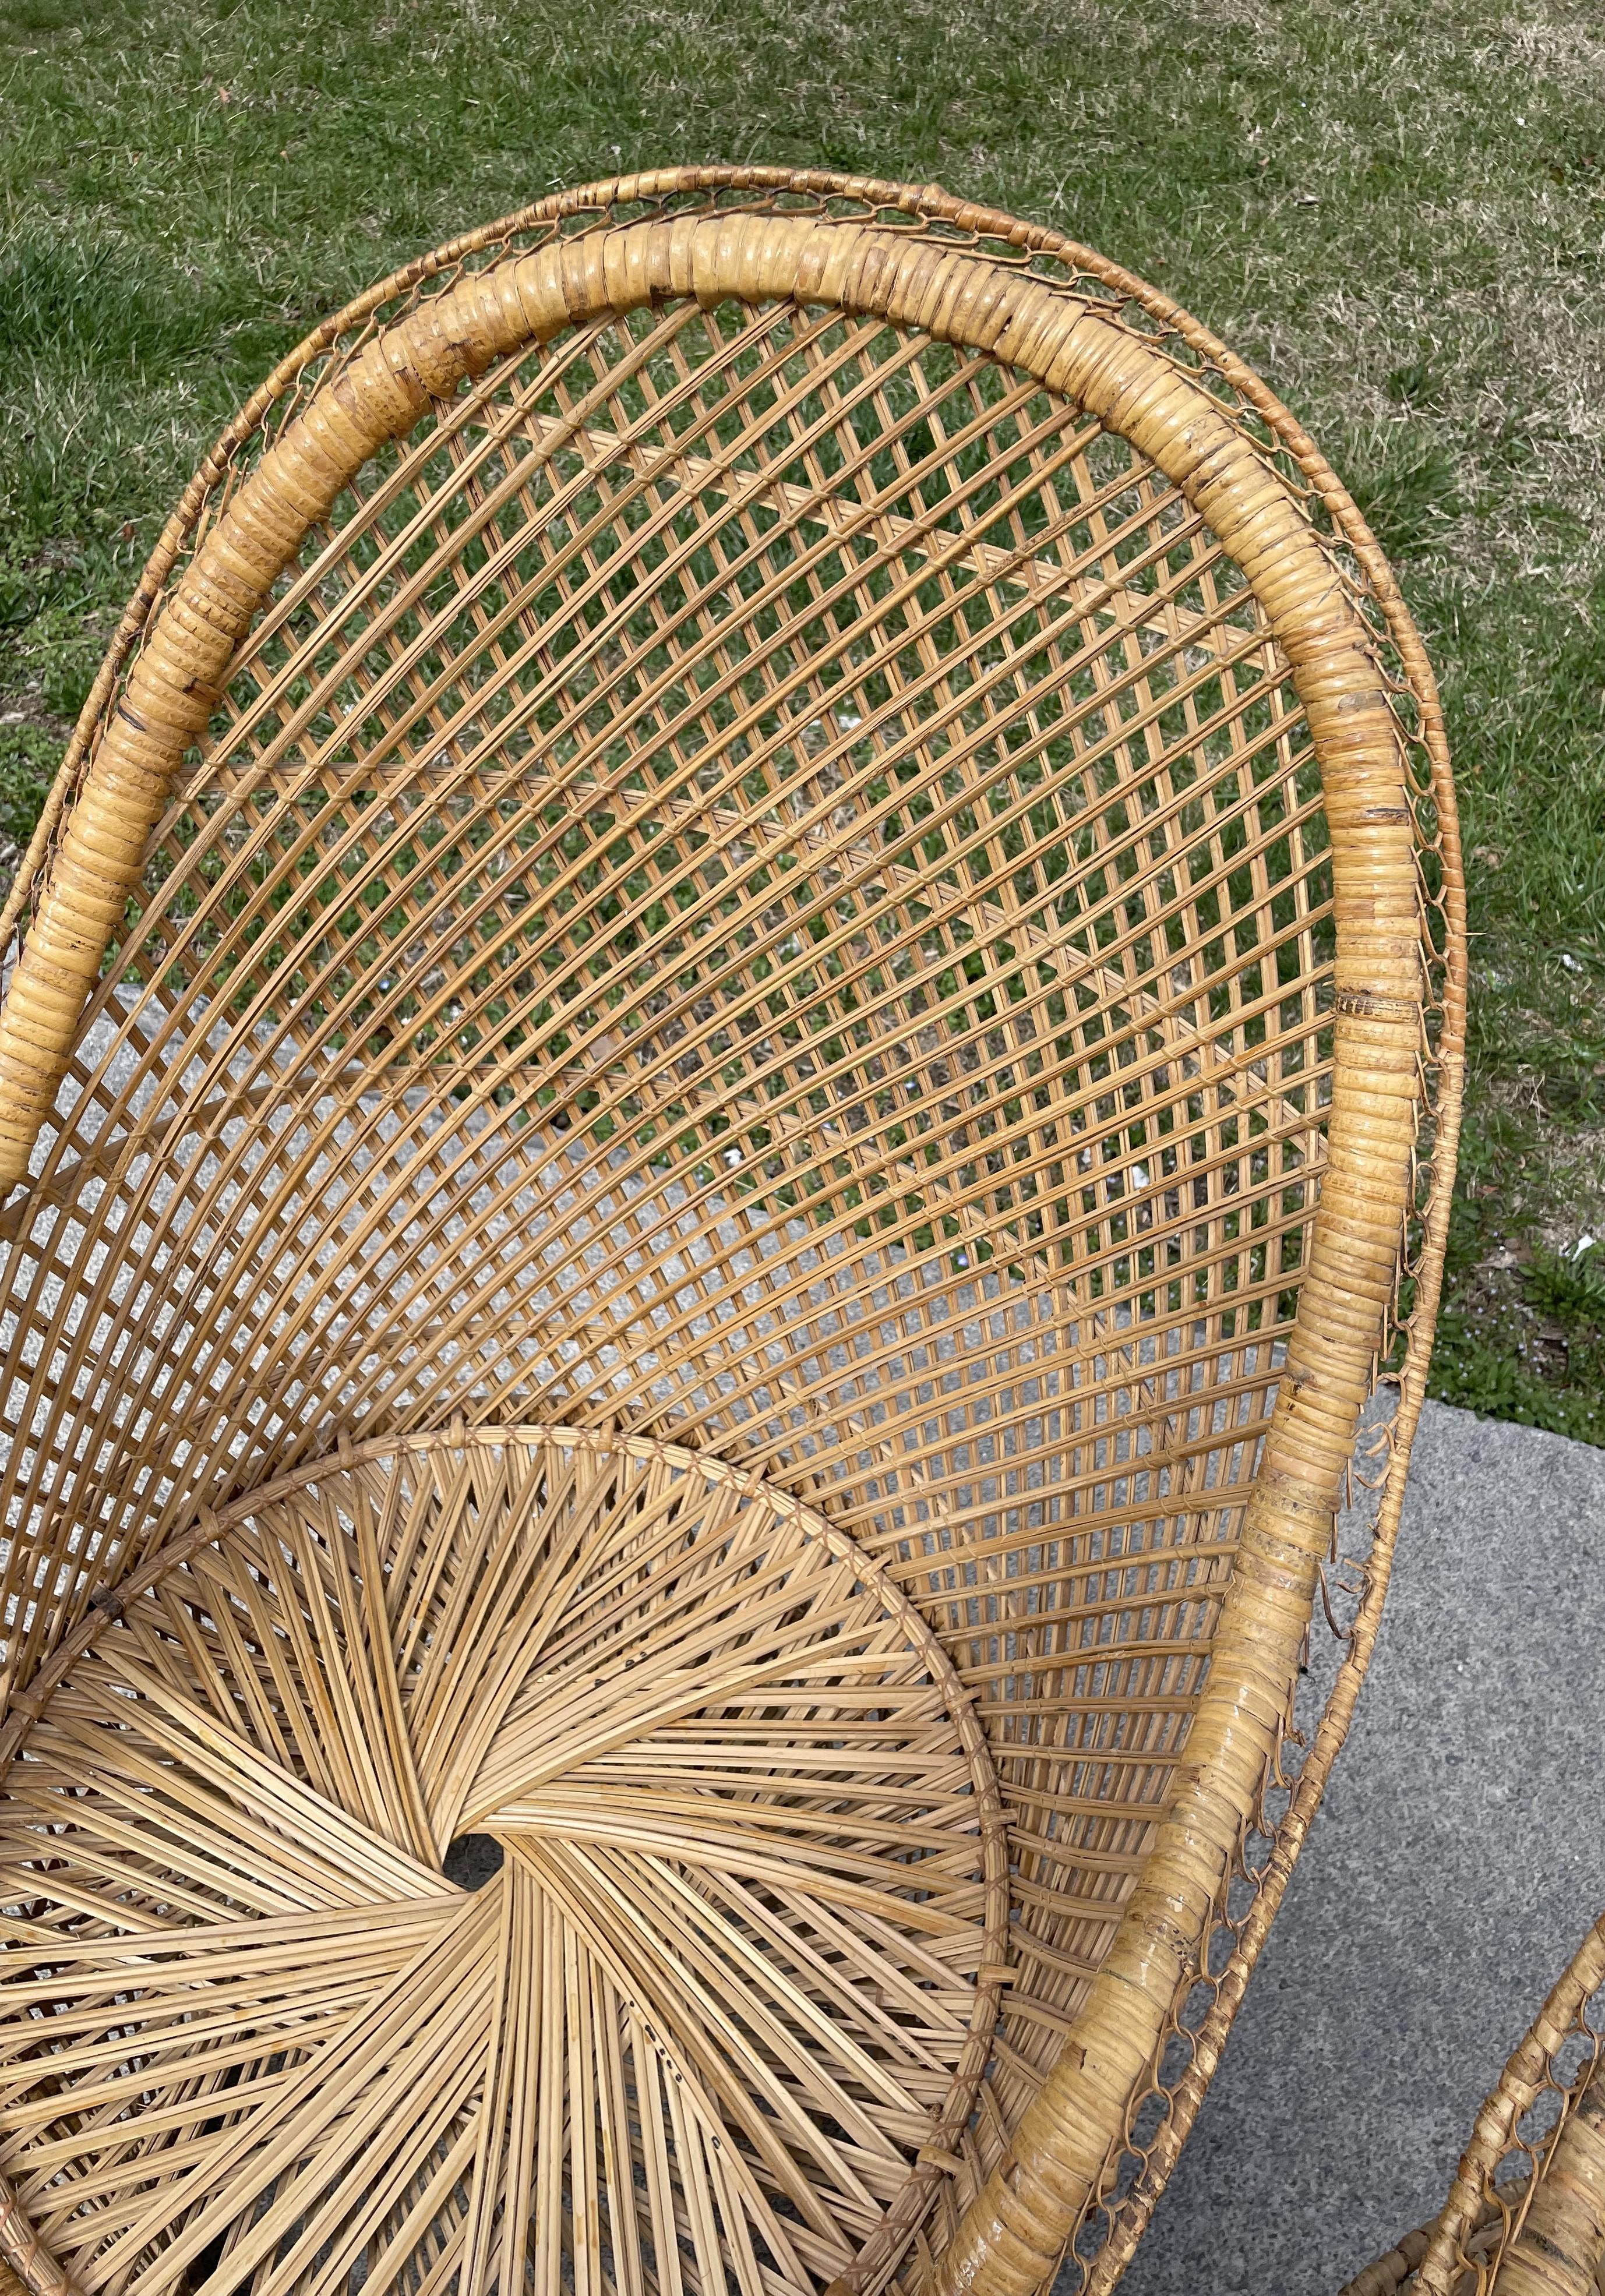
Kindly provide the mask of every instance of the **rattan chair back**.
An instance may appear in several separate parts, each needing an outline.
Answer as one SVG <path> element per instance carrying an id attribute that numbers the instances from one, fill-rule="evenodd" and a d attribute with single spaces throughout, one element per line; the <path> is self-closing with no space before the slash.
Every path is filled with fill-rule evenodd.
<path id="1" fill-rule="evenodd" d="M 1077 2240 L 1092 2285 L 1116 2277 L 1192 2118 L 1343 1733 L 1376 1628 L 1436 1300 L 1459 1091 L 1462 964 L 1453 806 L 1432 677 L 1385 562 L 1326 463 L 1261 383 L 1173 305 L 1069 241 L 927 190 L 761 169 L 671 171 L 553 198 L 388 280 L 300 347 L 232 425 L 182 501 L 124 621 L 18 884 L 0 1035 L 0 1175 L 9 1186 L 7 1872 L 12 1958 L 0 2247 L 34 2296 L 177 2288 L 663 2291 L 1030 2291 Z M 1296 1781 L 1291 1703 L 1361 1412 L 1382 1367 L 1396 1395 L 1338 1683 Z M 458 1886 L 466 1836 L 503 1853 L 482 1890 Z"/>

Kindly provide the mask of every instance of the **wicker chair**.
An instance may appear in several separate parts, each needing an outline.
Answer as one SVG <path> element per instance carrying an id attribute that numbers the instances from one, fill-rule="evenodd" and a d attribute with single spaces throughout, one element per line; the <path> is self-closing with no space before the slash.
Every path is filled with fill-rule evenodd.
<path id="1" fill-rule="evenodd" d="M 309 339 L 239 414 L 183 497 L 121 626 L 13 894 L 0 1065 L 8 1331 L 7 2012 L 0 2250 L 31 2293 L 404 2287 L 655 2296 L 1035 2289 L 1070 2244 L 1091 2286 L 1117 2277 L 1192 2118 L 1346 1725 L 1378 1622 L 1435 1310 L 1458 1106 L 1463 976 L 1453 804 L 1433 680 L 1386 564 L 1326 463 L 1260 382 L 1173 305 L 1058 235 L 925 189 L 766 169 L 666 171 L 549 199 L 388 279 Z M 1361 1413 L 1383 1371 L 1380 1500 L 1331 1697 L 1297 1769 L 1291 1704 Z"/>
<path id="2" fill-rule="evenodd" d="M 1605 1918 L 1602 1915 L 1561 1975 L 1481 2109 L 1444 2210 L 1346 2285 L 1341 2296 L 1600 2296 L 1605 2290 Z"/>

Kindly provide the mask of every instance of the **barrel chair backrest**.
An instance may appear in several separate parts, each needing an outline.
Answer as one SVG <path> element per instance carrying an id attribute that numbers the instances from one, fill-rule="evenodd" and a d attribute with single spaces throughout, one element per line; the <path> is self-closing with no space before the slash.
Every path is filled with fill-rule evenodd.
<path id="1" fill-rule="evenodd" d="M 0 1019 L 0 1175 L 7 1184 L 8 1715 L 0 1751 L 29 1826 L 138 1692 L 144 1714 L 226 1677 L 208 1730 L 251 1726 L 284 1775 L 362 1814 L 365 1868 L 407 1947 L 455 1833 L 539 1829 L 505 1748 L 535 1744 L 537 1677 L 448 1692 L 406 1636 L 468 1646 L 468 1588 L 511 1541 L 568 1586 L 560 1521 L 604 1525 L 640 1622 L 690 1600 L 638 1559 L 659 1516 L 762 1549 L 751 1603 L 811 1655 L 769 1717 L 773 1742 L 804 1746 L 827 1645 L 863 1651 L 875 1686 L 829 1692 L 840 1731 L 884 1732 L 836 1883 L 849 1909 L 879 1846 L 954 1877 L 815 1940 L 765 2031 L 759 2120 L 663 2093 L 676 2166 L 646 2141 L 661 2034 L 612 1961 L 587 2000 L 597 2148 L 554 2122 L 459 2206 L 473 2143 L 443 2122 L 360 2241 L 362 2271 L 512 2277 L 520 2175 L 559 2177 L 547 2271 L 616 2285 L 1030 2290 L 1139 2169 L 1096 2276 L 1114 2277 L 1190 2118 L 1343 1729 L 1376 1623 L 1435 1308 L 1457 1111 L 1462 971 L 1453 807 L 1433 682 L 1386 566 L 1338 480 L 1265 389 L 1173 307 L 1066 240 L 926 190 L 753 169 L 669 172 L 555 198 L 388 281 L 301 347 L 226 432 L 169 526 L 90 702 L 12 904 L 18 935 Z M 328 2286 L 354 2266 L 333 2234 L 302 2256 L 269 2174 L 144 2208 L 40 2090 L 0 2155 L 0 2244 L 28 2287 Z M 1356 1428 L 1381 1364 L 1399 1386 L 1376 1543 L 1340 1685 L 1244 1919 L 1230 1894 L 1267 1804 Z M 827 1964 L 881 1953 L 901 1923 L 951 1975 L 938 2037 L 861 2033 Z M 101 1967 L 115 1826 L 92 1855 L 11 1866 L 21 1936 Z M 254 1603 L 266 1650 L 333 1636 L 366 1688 L 291 1696 L 226 1637 Z M 133 1932 L 201 1918 L 218 1883 L 119 1888 Z M 536 1895 L 572 1978 L 590 1890 L 550 1865 Z M 797 2102 L 829 2029 L 857 2034 L 829 2109 Z M 1202 1975 L 1212 2020 L 1174 2076 L 1165 2049 Z M 26 1998 L 88 2031 L 51 1961 Z M 330 1593 L 342 1537 L 377 1612 Z M 752 1931 L 803 1921 L 777 1882 Z M 393 1776 L 334 1751 L 397 1739 Z M 1132 2120 L 1156 2082 L 1171 2109 L 1157 2140 Z M 721 1699 L 739 1674 L 733 1613 L 715 1666 Z M 233 2078 L 272 2090 L 283 2054 Z"/>

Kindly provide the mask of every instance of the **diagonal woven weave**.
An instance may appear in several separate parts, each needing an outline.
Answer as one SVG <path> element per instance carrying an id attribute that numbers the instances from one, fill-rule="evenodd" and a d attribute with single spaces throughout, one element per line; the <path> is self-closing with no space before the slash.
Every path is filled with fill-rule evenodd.
<path id="1" fill-rule="evenodd" d="M 1173 306 L 1061 237 L 926 190 L 780 171 L 704 169 L 638 177 L 548 200 L 388 280 L 300 347 L 224 434 L 168 527 L 86 709 L 7 912 L 14 955 L 0 1018 L 0 1176 L 8 1185 L 6 1866 L 14 1994 L 4 2035 L 0 2250 L 31 2292 L 508 2289 L 1026 2296 L 1069 2250 L 1088 2288 L 1118 2277 L 1190 2123 L 1345 1730 L 1377 1628 L 1435 1315 L 1459 1101 L 1464 959 L 1453 802 L 1433 680 L 1387 566 L 1325 462 L 1261 384 Z M 1300 1660 L 1320 1593 L 1349 1644 L 1312 1740 L 1292 1734 Z M 1378 1374 L 1370 1543 L 1338 1574 L 1335 1513 Z M 464 1892 L 461 1835 L 502 1844 L 492 1882 Z"/>

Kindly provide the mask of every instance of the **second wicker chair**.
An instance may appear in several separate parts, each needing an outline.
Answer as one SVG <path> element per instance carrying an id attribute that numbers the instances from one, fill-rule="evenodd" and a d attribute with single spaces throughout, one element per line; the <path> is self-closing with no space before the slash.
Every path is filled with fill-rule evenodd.
<path id="1" fill-rule="evenodd" d="M 1602 1915 L 1564 1970 L 1480 2110 L 1444 2210 L 1349 2284 L 1344 2296 L 1595 2296 L 1605 2288 L 1605 1918 Z"/>

